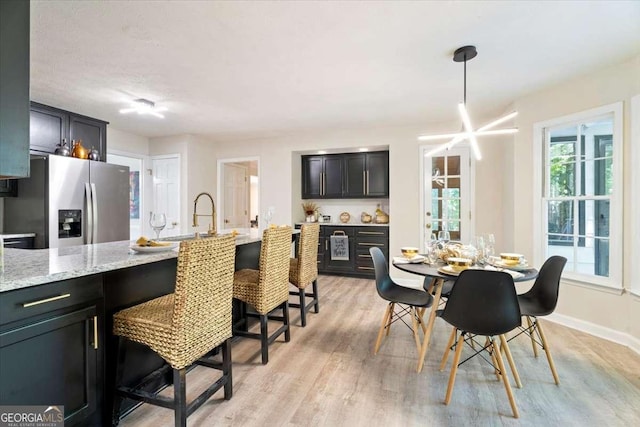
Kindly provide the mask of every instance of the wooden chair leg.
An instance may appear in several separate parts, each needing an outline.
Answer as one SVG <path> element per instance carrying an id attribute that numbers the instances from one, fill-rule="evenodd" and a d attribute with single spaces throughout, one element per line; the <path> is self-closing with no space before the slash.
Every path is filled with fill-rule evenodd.
<path id="1" fill-rule="evenodd" d="M 231 339 L 229 338 L 223 342 L 222 347 L 222 374 L 227 377 L 227 381 L 224 387 L 224 400 L 230 400 L 233 395 L 232 368 L 231 343 L 230 344 Z"/>
<path id="2" fill-rule="evenodd" d="M 390 311 L 391 311 L 393 306 L 392 303 L 389 303 L 385 311 L 380 328 L 378 334 L 374 348 L 374 356 L 378 352 L 382 339 L 383 335 L 388 323 L 390 315 Z"/>
<path id="3" fill-rule="evenodd" d="M 317 278 L 313 280 L 312 284 L 312 288 L 314 296 L 315 301 L 316 301 L 314 306 L 315 312 L 316 313 L 320 312 L 319 311 L 319 297 L 317 283 Z"/>
<path id="4" fill-rule="evenodd" d="M 175 427 L 186 427 L 187 413 L 186 390 L 186 368 L 181 369 L 173 369 L 174 405 Z"/>
<path id="5" fill-rule="evenodd" d="M 535 319 L 537 329 L 538 329 L 544 350 L 546 354 L 551 371 L 556 385 L 559 385 L 559 378 L 550 351 L 547 341 L 545 336 L 539 319 Z"/>
<path id="6" fill-rule="evenodd" d="M 449 355 L 450 352 L 456 337 L 457 329 L 458 328 L 453 328 L 446 346 L 445 351 L 441 360 L 439 371 L 443 371 L 446 365 Z"/>
<path id="7" fill-rule="evenodd" d="M 267 328 L 268 319 L 266 314 L 261 314 L 259 317 L 260 324 L 261 344 L 261 350 L 262 364 L 268 364 L 268 326 Z"/>
<path id="8" fill-rule="evenodd" d="M 417 372 L 420 373 L 423 367 L 426 354 L 430 340 L 430 338 L 434 325 L 436 316 L 436 312 L 439 305 L 442 290 L 442 286 L 443 282 L 442 279 L 435 279 L 431 282 L 434 284 L 436 291 L 433 302 L 428 321 L 426 328 L 425 335 L 422 343 L 422 347 L 420 352 L 419 359 L 417 367 Z"/>
<path id="9" fill-rule="evenodd" d="M 487 349 L 490 354 L 492 359 L 492 363 L 494 367 L 494 373 L 496 377 L 497 380 L 500 381 L 500 372 L 498 368 L 498 363 L 496 359 L 496 355 L 491 346 L 491 341 L 489 337 L 486 337 L 485 344 L 484 342 L 484 347 Z"/>
<path id="10" fill-rule="evenodd" d="M 500 335 L 501 348 L 504 352 L 511 369 L 517 387 L 522 389 L 522 384 L 509 347 L 506 338 L 505 334 Z"/>
<path id="11" fill-rule="evenodd" d="M 386 331 L 386 336 L 389 336 L 390 332 L 391 324 L 393 320 L 394 311 L 395 307 L 395 303 L 391 303 L 391 307 L 389 315 L 388 325 Z"/>
<path id="12" fill-rule="evenodd" d="M 299 295 L 299 299 L 301 318 L 301 326 L 304 327 L 306 326 L 306 315 L 305 294 L 305 289 L 300 288 L 298 289 Z"/>
<path id="13" fill-rule="evenodd" d="M 530 316 L 526 316 L 528 327 L 528 329 L 529 333 L 527 334 L 530 338 L 533 351 L 535 357 L 538 357 L 538 353 L 537 346 L 535 341 L 534 336 L 535 329 L 532 324 L 531 318 Z"/>
<path id="14" fill-rule="evenodd" d="M 459 362 L 462 350 L 464 343 L 464 333 L 462 333 L 459 338 L 456 345 L 456 349 L 452 366 L 446 394 L 444 404 L 448 405 L 450 401 L 452 393 Z"/>
<path id="15" fill-rule="evenodd" d="M 413 305 L 410 308 L 410 313 L 412 320 L 412 329 L 417 348 L 418 355 L 420 353 L 421 347 L 420 339 L 418 329 L 419 328 L 418 323 L 418 314 L 416 309 Z"/>
<path id="16" fill-rule="evenodd" d="M 514 418 L 519 418 L 519 414 L 507 374 L 505 368 L 501 353 L 500 354 L 499 344 L 498 346 L 492 337 L 491 339 L 491 346 L 495 354 L 502 377 L 503 383 L 513 412 Z"/>

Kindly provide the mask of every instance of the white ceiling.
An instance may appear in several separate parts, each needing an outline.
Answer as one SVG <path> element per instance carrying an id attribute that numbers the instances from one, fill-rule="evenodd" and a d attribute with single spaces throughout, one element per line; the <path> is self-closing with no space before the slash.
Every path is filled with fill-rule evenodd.
<path id="1" fill-rule="evenodd" d="M 472 115 L 499 114 L 523 95 L 632 57 L 640 52 L 640 1 L 541 2 L 537 1 L 340 2 L 122 1 L 31 1 L 31 99 L 109 121 L 113 127 L 148 137 L 189 133 L 204 135 L 215 140 L 263 137 L 304 130 L 406 125 L 458 119 L 456 103 L 462 100 L 463 65 L 452 61 L 452 53 L 459 46 L 475 44 L 480 54 L 468 64 L 467 104 Z M 164 120 L 149 116 L 122 115 L 117 112 L 135 98 L 147 98 L 169 109 Z"/>

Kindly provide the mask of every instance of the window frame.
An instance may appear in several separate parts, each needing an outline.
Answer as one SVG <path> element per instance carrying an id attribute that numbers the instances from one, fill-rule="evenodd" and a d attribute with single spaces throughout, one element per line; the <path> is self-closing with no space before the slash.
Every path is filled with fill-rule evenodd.
<path id="1" fill-rule="evenodd" d="M 547 212 L 548 184 L 547 180 L 549 167 L 547 159 L 547 146 L 546 129 L 563 125 L 572 125 L 604 115 L 613 114 L 613 156 L 612 160 L 613 176 L 613 191 L 610 198 L 609 244 L 609 277 L 584 274 L 565 270 L 562 277 L 580 284 L 594 285 L 619 290 L 623 289 L 623 280 L 622 261 L 624 240 L 623 231 L 623 197 L 624 191 L 623 184 L 623 102 L 614 103 L 548 120 L 534 123 L 533 130 L 534 188 L 533 196 L 534 216 L 534 261 L 536 265 L 541 265 L 547 257 Z"/>
<path id="2" fill-rule="evenodd" d="M 640 198 L 632 196 L 640 191 L 640 168 L 636 167 L 631 167 L 631 192 L 629 192 L 631 199 L 631 219 L 629 236 L 631 236 L 631 253 L 628 259 L 633 260 L 629 268 L 630 285 L 628 287 L 630 292 L 640 298 L 640 263 L 635 262 L 640 256 L 640 239 L 635 239 L 632 237 L 640 234 Z M 631 98 L 631 165 L 640 165 L 640 93 Z"/>

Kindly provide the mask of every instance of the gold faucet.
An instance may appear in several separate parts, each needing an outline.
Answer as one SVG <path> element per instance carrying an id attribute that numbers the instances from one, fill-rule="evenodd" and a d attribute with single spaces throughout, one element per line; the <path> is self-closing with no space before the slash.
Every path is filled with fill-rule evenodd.
<path id="1" fill-rule="evenodd" d="M 193 226 L 194 227 L 198 227 L 198 216 L 208 216 L 201 214 L 197 214 L 197 204 L 200 197 L 204 195 L 208 197 L 211 201 L 212 206 L 211 221 L 208 232 L 209 235 L 213 236 L 217 234 L 216 225 L 216 215 L 215 204 L 213 198 L 209 193 L 205 192 L 201 192 L 201 193 L 197 195 L 194 201 Z M 199 237 L 199 233 L 196 231 L 196 237 Z"/>

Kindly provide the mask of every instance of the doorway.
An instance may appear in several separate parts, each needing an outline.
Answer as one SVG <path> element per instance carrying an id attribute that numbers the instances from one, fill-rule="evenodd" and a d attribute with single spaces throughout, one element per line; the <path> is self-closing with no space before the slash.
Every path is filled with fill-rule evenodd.
<path id="1" fill-rule="evenodd" d="M 145 224 L 143 221 L 143 212 L 146 207 L 145 203 L 146 193 L 145 188 L 144 163 L 148 161 L 148 157 L 121 152 L 114 153 L 110 151 L 107 155 L 107 163 L 121 165 L 129 167 L 129 210 L 130 232 L 130 240 L 135 240 L 139 237 L 145 235 Z"/>
<path id="2" fill-rule="evenodd" d="M 161 237 L 175 236 L 181 234 L 180 219 L 181 206 L 180 177 L 180 158 L 179 154 L 171 154 L 173 155 L 153 156 L 152 160 L 153 194 L 152 206 L 149 212 L 146 211 L 142 221 L 149 221 L 149 214 L 152 212 L 166 214 L 166 226 L 161 232 Z"/>
<path id="3" fill-rule="evenodd" d="M 259 212 L 259 158 L 237 158 L 235 159 L 222 159 L 218 161 L 218 199 L 220 203 L 218 219 L 218 229 L 222 232 L 236 230 L 247 232 L 252 228 L 258 228 Z"/>
<path id="4" fill-rule="evenodd" d="M 422 169 L 421 191 L 423 200 L 422 207 L 423 212 L 422 217 L 422 248 L 427 244 L 433 232 L 437 235 L 438 231 L 445 230 L 449 231 L 451 240 L 468 243 L 472 235 L 471 222 L 470 158 L 468 148 L 459 148 L 447 150 L 441 155 L 428 157 L 424 154 L 433 148 L 430 146 L 426 146 L 421 149 L 423 158 Z"/>

